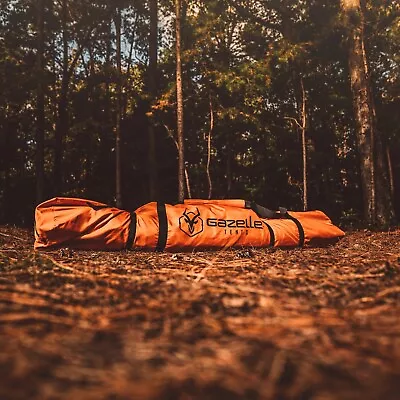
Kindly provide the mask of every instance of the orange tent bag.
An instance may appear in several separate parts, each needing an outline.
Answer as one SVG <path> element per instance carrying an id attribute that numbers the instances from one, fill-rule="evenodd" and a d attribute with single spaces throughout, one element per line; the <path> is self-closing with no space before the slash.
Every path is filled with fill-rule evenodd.
<path id="1" fill-rule="evenodd" d="M 71 198 L 54 198 L 37 206 L 35 213 L 35 249 L 51 249 L 62 246 L 84 249 L 105 250 L 140 249 L 162 251 L 180 251 L 196 249 L 221 249 L 233 247 L 291 247 L 320 244 L 345 235 L 322 211 L 294 212 L 283 209 L 274 212 L 256 204 L 241 200 L 187 200 L 182 204 L 173 205 L 153 202 L 143 205 L 132 213 L 97 202 L 88 200 Z"/>

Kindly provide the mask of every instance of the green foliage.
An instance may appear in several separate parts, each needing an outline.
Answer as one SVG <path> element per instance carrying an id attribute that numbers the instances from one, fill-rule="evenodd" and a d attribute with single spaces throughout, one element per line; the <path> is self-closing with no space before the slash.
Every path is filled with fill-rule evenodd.
<path id="1" fill-rule="evenodd" d="M 221 1 L 189 0 L 183 3 L 183 73 L 187 169 L 192 185 L 192 196 L 203 197 L 208 193 L 206 172 L 207 144 L 212 116 L 211 149 L 211 173 L 214 197 L 240 197 L 252 198 L 271 207 L 282 205 L 292 208 L 301 208 L 302 190 L 302 166 L 300 132 L 295 120 L 300 121 L 301 90 L 300 79 L 304 82 L 307 99 L 307 143 L 309 167 L 310 207 L 326 209 L 336 218 L 354 216 L 361 207 L 353 117 L 348 78 L 346 46 L 339 2 L 324 0 L 283 1 L 279 0 Z M 176 101 L 175 93 L 174 4 L 171 0 L 159 1 L 159 35 L 158 96 L 154 100 L 148 92 L 149 3 L 141 1 L 68 1 L 67 25 L 63 28 L 61 3 L 45 0 L 45 73 L 46 121 L 45 156 L 46 196 L 65 195 L 89 197 L 110 203 L 114 202 L 115 172 L 116 83 L 121 80 L 123 91 L 122 141 L 123 145 L 123 194 L 125 207 L 130 208 L 150 200 L 147 196 L 148 163 L 147 158 L 148 147 L 147 128 L 150 120 L 155 124 L 160 180 L 160 199 L 173 201 L 175 196 L 177 151 L 174 142 Z M 29 222 L 34 205 L 36 106 L 36 10 L 33 3 L 23 0 L 8 2 L 0 0 L 0 221 Z M 394 160 L 400 160 L 400 121 L 398 111 L 400 104 L 400 27 L 396 2 L 368 0 L 366 4 L 366 27 L 379 126 L 392 150 Z M 67 42 L 69 72 L 66 133 L 63 139 L 63 181 L 59 193 L 52 192 L 56 129 L 59 122 L 65 37 Z M 122 78 L 117 74 L 115 32 L 112 19 L 117 7 L 122 10 L 123 43 Z M 400 161 L 393 162 L 397 187 L 400 187 Z"/>

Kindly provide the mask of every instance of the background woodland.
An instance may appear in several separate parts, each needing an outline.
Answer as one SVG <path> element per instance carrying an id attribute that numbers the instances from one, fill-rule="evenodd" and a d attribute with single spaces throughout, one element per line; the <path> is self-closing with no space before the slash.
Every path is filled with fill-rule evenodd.
<path id="1" fill-rule="evenodd" d="M 185 0 L 114 1 L 108 0 L 0 0 L 0 221 L 4 223 L 32 224 L 34 205 L 53 196 L 85 197 L 130 209 L 149 201 L 177 202 L 179 186 L 186 197 L 251 199 L 271 208 L 282 206 L 292 209 L 322 209 L 337 221 L 347 225 L 362 222 L 384 226 L 393 222 L 394 214 L 400 215 L 400 6 L 399 0 L 297 0 Z M 357 88 L 357 63 L 364 75 L 366 87 Z M 177 71 L 181 78 L 182 98 L 177 97 Z M 179 24 L 180 39 L 177 46 L 177 20 Z M 366 116 L 371 126 L 362 122 Z"/>

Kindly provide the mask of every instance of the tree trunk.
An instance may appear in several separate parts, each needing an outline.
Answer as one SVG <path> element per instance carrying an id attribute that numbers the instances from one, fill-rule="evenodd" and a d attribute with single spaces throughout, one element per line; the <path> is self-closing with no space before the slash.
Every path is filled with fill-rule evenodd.
<path id="1" fill-rule="evenodd" d="M 68 130 L 68 98 L 69 74 L 68 63 L 69 59 L 67 25 L 67 0 L 62 0 L 62 30 L 63 50 L 62 73 L 61 89 L 58 104 L 58 115 L 57 124 L 55 132 L 54 157 L 54 167 L 53 172 L 54 176 L 53 181 L 53 189 L 56 195 L 58 195 L 63 186 L 63 171 L 62 167 L 63 153 L 63 139 L 67 136 Z"/>
<path id="2" fill-rule="evenodd" d="M 232 166 L 233 162 L 233 152 L 230 144 L 227 140 L 226 145 L 226 193 L 226 197 L 230 197 L 232 193 L 233 183 L 233 170 Z"/>
<path id="3" fill-rule="evenodd" d="M 112 126 L 112 107 L 111 100 L 112 102 L 111 89 L 111 82 L 110 75 L 112 68 L 111 55 L 112 57 L 112 20 L 110 20 L 107 27 L 107 37 L 105 38 L 106 42 L 105 56 L 104 71 L 105 90 L 104 109 L 104 113 L 103 118 L 105 129 L 104 133 L 109 130 L 109 127 Z M 107 138 L 104 142 L 108 144 Z M 107 148 L 106 151 L 110 151 Z M 106 137 L 108 135 L 103 135 Z"/>
<path id="4" fill-rule="evenodd" d="M 191 191 L 190 180 L 188 172 L 186 166 L 184 168 L 184 175 L 186 183 L 187 196 L 190 200 L 192 198 Z M 179 157 L 179 146 L 177 141 L 166 124 L 164 124 L 164 126 L 166 130 L 168 135 L 173 141 L 177 149 L 178 155 Z"/>
<path id="5" fill-rule="evenodd" d="M 392 163 L 392 159 L 391 155 L 390 148 L 389 146 L 386 146 L 386 154 L 388 166 L 389 182 L 390 188 L 390 192 L 392 197 L 392 201 L 394 201 L 395 188 L 394 181 L 393 168 Z"/>
<path id="6" fill-rule="evenodd" d="M 39 203 L 44 200 L 44 148 L 45 126 L 45 106 L 44 83 L 44 13 L 44 5 L 43 0 L 38 0 L 37 3 L 37 76 L 37 110 L 36 145 L 36 194 L 36 202 Z"/>
<path id="7" fill-rule="evenodd" d="M 360 164 L 361 181 L 363 194 L 364 218 L 369 225 L 381 227 L 390 225 L 394 218 L 394 211 L 390 193 L 387 168 L 380 133 L 376 128 L 375 112 L 371 89 L 364 39 L 364 16 L 360 0 L 342 0 L 342 7 L 345 14 L 348 32 L 349 52 L 349 70 L 356 125 L 356 135 Z"/>
<path id="8" fill-rule="evenodd" d="M 306 131 L 307 124 L 306 105 L 306 95 L 304 87 L 303 78 L 300 78 L 301 87 L 302 93 L 302 103 L 301 116 L 302 122 L 301 127 L 302 149 L 303 173 L 303 210 L 306 211 L 308 210 L 308 193 L 307 170 L 307 154 Z"/>
<path id="9" fill-rule="evenodd" d="M 212 193 L 212 183 L 210 171 L 211 157 L 211 140 L 212 134 L 214 127 L 214 111 L 213 107 L 211 94 L 209 95 L 210 117 L 210 124 L 209 131 L 207 139 L 207 159 L 206 170 L 208 185 L 208 199 L 211 199 Z"/>
<path id="10" fill-rule="evenodd" d="M 115 18 L 116 40 L 116 51 L 117 73 L 117 95 L 116 118 L 116 127 L 115 131 L 116 135 L 116 198 L 116 204 L 118 208 L 122 208 L 121 176 L 121 131 L 122 97 L 122 84 L 121 80 L 122 76 L 121 59 L 121 14 L 120 9 L 117 8 Z"/>
<path id="11" fill-rule="evenodd" d="M 132 59 L 133 54 L 134 42 L 132 41 L 130 45 L 126 68 L 126 74 L 127 78 L 129 78 L 131 69 Z M 122 104 L 123 102 L 122 109 L 122 119 L 125 119 L 127 114 L 128 109 L 128 94 L 129 93 L 125 92 L 122 97 Z"/>
<path id="12" fill-rule="evenodd" d="M 177 131 L 178 153 L 178 201 L 183 203 L 185 196 L 185 169 L 184 148 L 183 125 L 183 106 L 182 83 L 181 49 L 181 0 L 175 0 L 176 22 L 176 81 L 177 103 Z"/>
<path id="13" fill-rule="evenodd" d="M 150 25 L 149 48 L 149 91 L 151 102 L 153 102 L 157 95 L 157 67 L 158 59 L 157 61 L 158 47 L 158 0 L 150 0 Z M 155 131 L 152 119 L 150 118 L 148 126 L 148 138 L 149 144 L 148 157 L 149 179 L 149 194 L 151 201 L 156 200 L 157 196 L 158 177 L 157 170 L 156 145 Z"/>

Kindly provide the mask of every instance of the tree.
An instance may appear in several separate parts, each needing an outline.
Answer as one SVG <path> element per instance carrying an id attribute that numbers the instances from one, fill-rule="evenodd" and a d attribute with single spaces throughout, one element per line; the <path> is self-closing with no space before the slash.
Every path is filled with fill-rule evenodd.
<path id="1" fill-rule="evenodd" d="M 68 97 L 69 83 L 71 76 L 71 71 L 69 69 L 68 24 L 68 4 L 67 0 L 62 0 L 60 13 L 61 15 L 62 39 L 62 70 L 61 87 L 58 102 L 58 115 L 55 133 L 53 179 L 53 189 L 57 195 L 62 187 L 63 177 L 64 176 L 62 164 L 63 154 L 63 141 L 68 133 Z"/>
<path id="2" fill-rule="evenodd" d="M 302 188 L 303 196 L 303 210 L 306 211 L 308 210 L 308 182 L 307 175 L 308 177 L 307 160 L 307 140 L 306 136 L 307 120 L 306 101 L 307 102 L 305 89 L 304 88 L 304 82 L 302 77 L 300 77 L 301 94 L 301 107 L 298 106 L 301 120 L 301 124 L 298 119 L 290 117 L 285 118 L 291 120 L 297 125 L 301 132 L 302 161 L 303 189 Z"/>
<path id="3" fill-rule="evenodd" d="M 150 24 L 149 47 L 148 83 L 149 87 L 150 101 L 153 102 L 157 94 L 157 74 L 158 52 L 158 0 L 150 0 Z M 148 139 L 149 145 L 148 158 L 149 180 L 149 196 L 151 200 L 156 200 L 158 192 L 157 188 L 158 184 L 157 173 L 156 143 L 154 122 L 151 118 L 148 125 Z"/>
<path id="4" fill-rule="evenodd" d="M 44 149 L 45 127 L 45 106 L 44 83 L 44 0 L 37 0 L 37 52 L 36 56 L 37 80 L 37 106 L 36 104 L 37 114 L 36 141 L 36 158 L 35 162 L 36 172 L 36 202 L 39 203 L 44 200 Z"/>
<path id="5" fill-rule="evenodd" d="M 177 107 L 177 131 L 178 153 L 178 201 L 183 203 L 185 196 L 185 167 L 184 144 L 183 119 L 184 115 L 183 105 L 182 84 L 182 72 L 181 49 L 181 0 L 175 0 L 176 29 L 175 33 L 176 47 L 176 85 Z"/>
<path id="6" fill-rule="evenodd" d="M 369 225 L 378 226 L 388 226 L 393 222 L 394 212 L 388 178 L 387 163 L 383 149 L 381 132 L 376 129 L 376 115 L 369 73 L 369 68 L 364 37 L 364 16 L 361 0 L 342 0 L 342 6 L 346 20 L 346 26 L 348 34 L 348 48 L 349 54 L 348 61 L 353 102 L 355 116 L 357 145 L 360 161 L 360 169 L 363 194 L 364 218 Z"/>
<path id="7" fill-rule="evenodd" d="M 117 73 L 117 90 L 116 97 L 117 95 L 116 114 L 115 140 L 116 164 L 115 168 L 116 170 L 116 203 L 117 207 L 122 208 L 121 177 L 121 128 L 122 106 L 122 79 L 121 56 L 121 10 L 117 7 L 114 19 L 115 19 L 116 41 L 116 51 Z"/>

